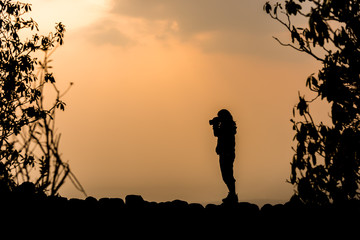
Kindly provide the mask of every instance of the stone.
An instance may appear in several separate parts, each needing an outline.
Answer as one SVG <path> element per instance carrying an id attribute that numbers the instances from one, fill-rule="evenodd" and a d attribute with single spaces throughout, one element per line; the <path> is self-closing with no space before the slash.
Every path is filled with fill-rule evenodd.
<path id="1" fill-rule="evenodd" d="M 141 195 L 127 195 L 125 198 L 125 205 L 130 208 L 143 208 L 145 206 L 145 202 Z"/>

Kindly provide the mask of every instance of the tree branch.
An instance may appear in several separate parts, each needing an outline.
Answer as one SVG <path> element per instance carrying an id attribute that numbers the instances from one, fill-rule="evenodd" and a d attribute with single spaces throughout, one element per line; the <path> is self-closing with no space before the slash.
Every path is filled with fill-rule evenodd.
<path id="1" fill-rule="evenodd" d="M 273 36 L 274 39 L 281 45 L 286 47 L 290 47 L 300 52 L 304 52 L 310 55 L 315 58 L 315 59 L 319 61 L 324 62 L 324 59 L 320 58 L 314 54 L 311 50 L 312 49 L 308 49 L 304 47 L 303 48 L 299 48 L 291 44 L 286 44 L 282 42 L 276 37 Z"/>

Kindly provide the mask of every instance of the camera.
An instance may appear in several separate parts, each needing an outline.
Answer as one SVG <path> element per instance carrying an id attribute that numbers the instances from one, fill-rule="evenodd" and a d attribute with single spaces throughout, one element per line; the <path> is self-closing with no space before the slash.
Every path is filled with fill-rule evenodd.
<path id="1" fill-rule="evenodd" d="M 219 125 L 220 122 L 219 117 L 214 117 L 213 119 L 209 120 L 209 124 L 214 126 L 215 125 Z"/>

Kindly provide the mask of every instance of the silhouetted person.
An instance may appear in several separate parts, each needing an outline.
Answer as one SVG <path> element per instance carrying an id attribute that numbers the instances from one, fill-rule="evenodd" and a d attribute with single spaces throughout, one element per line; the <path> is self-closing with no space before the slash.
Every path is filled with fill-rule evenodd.
<path id="1" fill-rule="evenodd" d="M 223 109 L 218 112 L 218 116 L 209 121 L 209 122 L 213 127 L 214 136 L 218 138 L 216 152 L 219 156 L 219 160 L 221 172 L 223 180 L 228 187 L 229 193 L 227 197 L 222 201 L 225 203 L 233 202 L 237 202 L 238 198 L 235 189 L 235 179 L 233 175 L 233 165 L 235 158 L 235 144 L 236 124 L 233 119 L 231 114 L 227 109 Z"/>

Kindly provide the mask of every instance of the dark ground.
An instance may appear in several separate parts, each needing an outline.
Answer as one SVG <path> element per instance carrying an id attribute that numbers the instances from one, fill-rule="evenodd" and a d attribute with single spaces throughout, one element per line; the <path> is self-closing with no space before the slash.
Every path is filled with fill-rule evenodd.
<path id="1" fill-rule="evenodd" d="M 294 199 L 284 204 L 273 205 L 267 204 L 260 209 L 257 205 L 245 202 L 228 205 L 219 205 L 209 204 L 204 207 L 200 204 L 177 200 L 166 202 L 148 202 L 138 195 L 127 195 L 124 200 L 119 198 L 105 198 L 97 199 L 90 197 L 83 199 L 69 199 L 62 197 L 48 197 L 43 194 L 37 194 L 30 189 L 23 190 L 6 195 L 0 196 L 1 211 L 0 220 L 0 228 L 5 232 L 26 236 L 49 239 L 56 238 L 84 239 L 91 238 L 109 239 L 152 238 L 180 239 L 213 238 L 260 239 L 279 238 L 312 238 L 317 237 L 321 239 L 332 238 L 340 234 L 341 239 L 357 238 L 360 227 L 360 201 L 355 201 L 339 206 L 329 206 L 325 207 L 307 206 Z"/>

